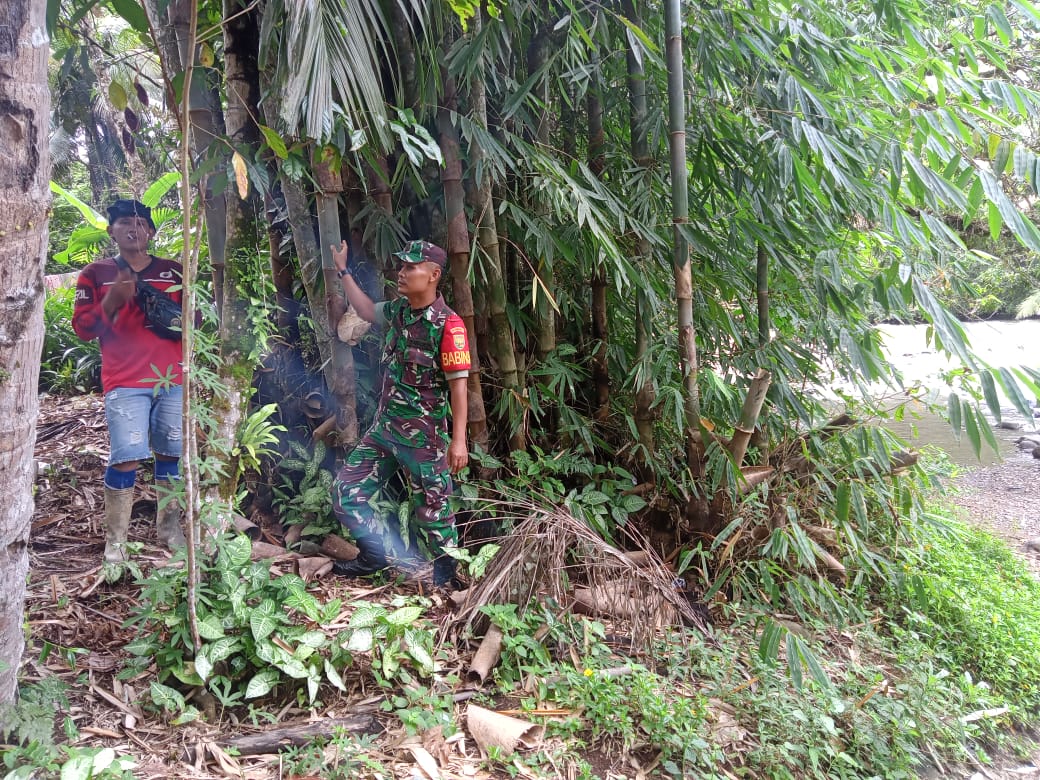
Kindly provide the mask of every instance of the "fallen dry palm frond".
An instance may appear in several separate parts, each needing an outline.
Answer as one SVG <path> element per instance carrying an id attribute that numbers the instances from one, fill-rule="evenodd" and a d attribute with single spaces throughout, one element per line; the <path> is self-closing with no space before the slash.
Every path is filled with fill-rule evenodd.
<path id="1" fill-rule="evenodd" d="M 479 582 L 466 593 L 456 620 L 457 625 L 468 626 L 480 635 L 486 631 L 489 621 L 480 608 L 494 604 L 517 604 L 519 615 L 541 601 L 551 601 L 566 609 L 591 611 L 611 618 L 615 625 L 625 625 L 634 647 L 649 650 L 659 630 L 679 624 L 694 626 L 707 634 L 707 627 L 685 592 L 678 587 L 675 575 L 633 530 L 625 529 L 630 539 L 643 549 L 635 559 L 603 539 L 596 531 L 562 507 L 547 508 L 525 499 L 493 502 L 500 510 L 513 515 L 517 522 Z"/>

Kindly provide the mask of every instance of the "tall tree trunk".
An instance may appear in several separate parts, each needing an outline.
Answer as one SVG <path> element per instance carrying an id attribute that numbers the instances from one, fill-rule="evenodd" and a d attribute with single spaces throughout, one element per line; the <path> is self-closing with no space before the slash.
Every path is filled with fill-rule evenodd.
<path id="1" fill-rule="evenodd" d="M 338 322 L 347 308 L 331 253 L 332 246 L 338 246 L 341 239 L 339 216 L 339 196 L 343 189 L 342 178 L 338 171 L 333 171 L 328 161 L 314 159 L 314 170 L 318 188 L 316 195 L 322 274 L 325 292 L 325 313 L 328 319 L 330 333 L 336 334 Z M 331 341 L 331 371 L 327 373 L 328 385 L 336 403 L 337 427 L 341 443 L 352 446 L 359 438 L 357 411 L 357 381 L 352 347 L 334 335 Z"/>
<path id="2" fill-rule="evenodd" d="M 0 35 L 0 237 L 0 391 L 0 607 L 0 704 L 13 704 L 24 643 L 23 611 L 28 564 L 28 543 L 33 509 L 34 449 L 38 411 L 38 382 L 43 336 L 44 268 L 48 243 L 48 228 L 50 163 L 48 144 L 50 97 L 47 78 L 49 49 L 45 23 L 45 0 L 9 0 L 3 13 L 4 34 Z M 0 728 L 7 724 L 0 710 Z"/>
<path id="3" fill-rule="evenodd" d="M 248 300 L 241 295 L 242 283 L 266 243 L 265 217 L 262 202 L 255 188 L 249 183 L 244 193 L 233 185 L 227 188 L 225 271 L 223 283 L 215 292 L 223 301 L 219 332 L 221 359 L 219 373 L 227 397 L 214 400 L 215 417 L 219 422 L 214 439 L 227 447 L 234 442 L 240 424 L 246 415 L 254 367 L 251 355 L 256 344 L 249 319 Z M 260 135 L 256 120 L 258 116 L 259 82 L 257 59 L 259 38 L 258 13 L 255 7 L 243 8 L 238 0 L 224 0 L 224 45 L 227 104 L 226 122 L 230 143 L 248 158 L 259 147 Z M 219 487 L 220 498 L 227 503 L 234 497 L 237 484 L 238 464 L 233 461 Z"/>
<path id="4" fill-rule="evenodd" d="M 610 380 L 608 364 L 608 350 L 607 271 L 606 264 L 601 257 L 597 257 L 591 284 L 591 315 L 592 335 L 594 342 L 592 361 L 592 375 L 595 392 L 594 417 L 599 421 L 605 420 L 609 413 L 610 391 Z M 603 108 L 601 100 L 601 83 L 598 70 L 593 76 L 587 99 L 588 145 L 589 167 L 593 174 L 600 178 L 605 167 L 605 139 L 603 121 Z"/>
<path id="5" fill-rule="evenodd" d="M 469 150 L 470 164 L 468 169 L 475 177 L 467 191 L 467 196 L 477 230 L 477 239 L 483 255 L 481 266 L 483 286 L 486 292 L 489 312 L 489 338 L 491 354 L 497 365 L 504 392 L 519 394 L 519 386 L 516 355 L 514 349 L 512 329 L 507 316 L 507 301 L 490 177 L 483 163 L 485 154 L 479 143 L 472 143 Z M 486 92 L 483 73 L 477 73 L 471 82 L 469 100 L 473 121 L 484 128 L 488 127 Z M 471 22 L 471 36 L 479 37 L 482 21 L 479 13 Z"/>
<path id="6" fill-rule="evenodd" d="M 758 323 L 759 346 L 764 348 L 770 342 L 770 328 L 768 272 L 768 255 L 764 244 L 760 240 L 757 245 L 756 266 L 756 292 Z"/>
<path id="7" fill-rule="evenodd" d="M 469 281 L 470 255 L 470 244 L 460 157 L 458 131 L 452 123 L 452 115 L 457 112 L 457 94 L 455 81 L 444 73 L 444 93 L 441 107 L 436 114 L 440 146 L 444 159 L 441 176 L 444 192 L 447 227 L 447 251 L 450 261 L 454 308 L 464 321 L 470 341 L 471 367 L 467 383 L 468 428 L 470 439 L 484 450 L 488 450 L 488 435 L 486 415 L 482 393 L 480 370 L 480 357 L 475 336 L 475 324 L 473 294 Z"/>
<path id="8" fill-rule="evenodd" d="M 666 57 L 668 74 L 670 169 L 674 243 L 673 266 L 678 313 L 679 343 L 679 356 L 683 379 L 684 413 L 689 465 L 694 476 L 703 476 L 703 447 L 700 430 L 700 408 L 697 382 L 698 368 L 695 333 L 693 320 L 692 281 L 690 250 L 682 230 L 689 220 L 687 168 L 686 163 L 685 102 L 683 76 L 681 0 L 665 0 Z"/>
<path id="9" fill-rule="evenodd" d="M 634 164 L 645 171 L 652 165 L 647 134 L 646 78 L 642 59 L 634 50 L 631 44 L 626 48 L 629 98 L 629 118 L 632 156 Z M 654 385 L 647 370 L 635 371 L 634 416 L 638 439 L 641 446 L 641 464 L 645 472 L 650 471 L 654 459 L 655 447 L 653 408 L 656 399 Z M 649 360 L 651 311 L 650 302 L 642 286 L 637 284 L 635 306 L 635 361 L 637 365 Z M 635 264 L 644 268 L 649 264 L 651 247 L 648 238 L 641 236 L 637 239 Z M 629 22 L 638 28 L 643 23 L 632 0 L 625 0 L 624 12 Z"/>
<path id="10" fill-rule="evenodd" d="M 190 61 L 195 67 L 189 87 L 188 102 L 189 129 L 182 126 L 182 132 L 188 130 L 193 163 L 198 168 L 210 154 L 218 157 L 217 170 L 226 168 L 228 156 L 225 145 L 212 143 L 224 136 L 225 128 L 218 87 L 212 69 L 202 66 L 199 61 L 199 47 L 189 45 L 192 5 L 190 0 L 170 0 L 163 13 L 161 0 L 148 0 L 145 5 L 157 44 L 164 78 L 171 92 L 174 79 L 185 70 Z M 205 174 L 199 182 L 200 194 L 205 215 L 207 244 L 215 291 L 223 288 L 225 258 L 227 204 L 225 194 L 226 187 L 216 192 L 210 175 Z M 216 294 L 218 314 L 222 313 L 223 300 Z"/>
<path id="11" fill-rule="evenodd" d="M 546 243 L 546 252 L 539 252 L 538 257 L 534 258 L 536 277 L 531 281 L 535 286 L 535 301 L 536 353 L 539 360 L 544 360 L 556 347 L 555 285 L 553 275 L 553 260 L 549 248 L 552 244 Z M 544 72 L 547 52 L 551 39 L 546 30 L 535 36 L 528 50 L 528 74 L 530 79 L 542 72 L 531 91 L 541 106 L 536 112 L 538 117 L 534 140 L 535 146 L 545 153 L 550 153 L 549 90 L 549 81 Z M 539 200 L 533 210 L 534 220 L 544 219 L 548 212 L 546 205 Z"/>
<path id="12" fill-rule="evenodd" d="M 325 289 L 322 283 L 322 252 L 315 237 L 314 226 L 307 193 L 300 182 L 290 180 L 283 170 L 279 179 L 285 200 L 289 222 L 292 229 L 293 241 L 300 264 L 300 274 L 315 330 L 315 338 L 325 373 L 327 385 L 331 388 L 336 380 L 332 357 L 336 338 L 334 331 L 336 323 L 329 323 L 325 303 Z"/>

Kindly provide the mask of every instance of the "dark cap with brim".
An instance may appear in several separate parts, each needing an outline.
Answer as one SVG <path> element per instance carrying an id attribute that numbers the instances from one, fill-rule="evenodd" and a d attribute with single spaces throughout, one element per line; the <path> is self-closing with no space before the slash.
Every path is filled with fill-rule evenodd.
<path id="1" fill-rule="evenodd" d="M 136 200 L 128 199 L 119 199 L 107 208 L 108 220 L 110 225 L 120 218 L 137 216 L 145 219 L 153 231 L 157 229 L 151 215 L 151 209 L 140 202 Z"/>
<path id="2" fill-rule="evenodd" d="M 416 240 L 407 243 L 401 252 L 392 253 L 404 262 L 413 263 L 430 262 L 436 264 L 439 268 L 445 269 L 447 258 L 445 250 L 434 244 L 421 240 Z"/>

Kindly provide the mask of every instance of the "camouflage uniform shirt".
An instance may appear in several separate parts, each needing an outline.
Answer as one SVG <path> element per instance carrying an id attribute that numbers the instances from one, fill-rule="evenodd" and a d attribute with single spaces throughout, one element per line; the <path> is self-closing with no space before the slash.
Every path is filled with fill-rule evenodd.
<path id="1" fill-rule="evenodd" d="M 376 427 L 380 428 L 392 439 L 406 446 L 421 448 L 429 447 L 444 448 L 449 437 L 447 420 L 450 412 L 449 380 L 468 376 L 471 365 L 470 351 L 465 326 L 460 317 L 445 304 L 442 296 L 438 295 L 434 302 L 422 309 L 412 310 L 406 298 L 376 304 L 376 325 L 386 329 L 382 360 L 384 372 Z"/>

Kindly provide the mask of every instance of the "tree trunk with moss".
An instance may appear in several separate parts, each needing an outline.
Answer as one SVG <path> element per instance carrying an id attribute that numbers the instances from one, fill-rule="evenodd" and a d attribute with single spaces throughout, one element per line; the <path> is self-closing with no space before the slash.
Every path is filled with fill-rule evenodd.
<path id="1" fill-rule="evenodd" d="M 249 315 L 249 300 L 246 294 L 251 276 L 268 264 L 259 265 L 256 260 L 266 252 L 266 222 L 262 201 L 255 187 L 247 181 L 242 192 L 240 183 L 233 183 L 227 190 L 225 270 L 222 286 L 214 292 L 223 301 L 219 330 L 220 358 L 219 374 L 225 392 L 212 400 L 217 426 L 211 446 L 234 447 L 240 423 L 246 418 L 254 369 L 256 340 Z M 230 144 L 245 159 L 250 159 L 261 142 L 258 125 L 259 75 L 257 68 L 258 36 L 258 15 L 255 7 L 245 11 L 235 0 L 224 0 L 224 18 L 225 83 L 227 98 L 226 124 Z M 240 465 L 229 451 L 227 472 L 218 486 L 219 499 L 229 504 L 235 497 Z"/>
<path id="2" fill-rule="evenodd" d="M 48 240 L 50 160 L 48 145 L 50 98 L 48 87 L 48 49 L 45 23 L 46 3 L 41 0 L 10 0 L 3 15 L 6 35 L 0 35 L 0 210 L 0 379 L 0 636 L 0 706 L 14 703 L 24 643 L 24 597 L 29 565 L 28 546 L 33 509 L 34 449 L 38 411 L 38 383 L 43 336 L 44 270 Z M 6 724 L 7 716 L 0 708 L 0 732 Z"/>

